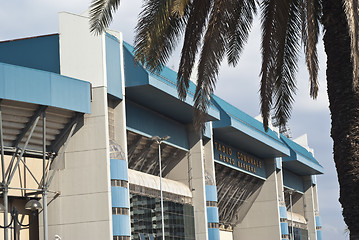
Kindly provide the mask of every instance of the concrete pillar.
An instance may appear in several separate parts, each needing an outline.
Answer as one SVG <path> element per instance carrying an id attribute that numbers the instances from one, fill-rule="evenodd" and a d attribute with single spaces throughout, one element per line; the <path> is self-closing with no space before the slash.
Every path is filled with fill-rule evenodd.
<path id="1" fill-rule="evenodd" d="M 212 134 L 211 135 L 211 139 L 203 139 L 203 143 L 205 174 L 205 185 L 206 199 L 207 211 L 208 233 L 208 240 L 220 240 L 219 225 L 219 219 L 217 203 L 217 192 L 215 176 L 215 166 L 214 162 Z M 211 125 L 213 124 L 209 123 L 206 127 L 210 127 L 210 131 L 212 132 Z"/>
<path id="2" fill-rule="evenodd" d="M 313 186 L 312 181 L 312 177 L 310 176 L 304 176 L 303 179 L 304 189 L 306 189 L 302 197 L 303 197 L 303 203 L 304 216 L 307 222 L 308 230 L 308 235 L 311 240 L 317 240 L 316 223 L 316 212 L 315 200 L 316 194 L 314 190 L 315 186 Z"/>
<path id="3" fill-rule="evenodd" d="M 274 159 L 267 159 L 265 163 L 267 174 L 267 179 L 264 183 L 259 191 L 258 195 L 253 204 L 244 218 L 242 222 L 235 226 L 233 230 L 233 234 L 234 240 L 257 239 L 276 240 L 280 240 L 281 236 L 280 219 L 278 203 L 278 195 L 277 174 Z"/>
<path id="4" fill-rule="evenodd" d="M 189 163 L 190 180 L 192 189 L 195 220 L 195 231 L 197 240 L 208 240 L 208 231 L 206 202 L 205 179 L 205 170 L 203 154 L 203 143 L 202 139 L 197 132 L 196 133 L 193 129 L 191 125 L 189 128 L 189 142 L 190 148 L 188 157 Z"/>
<path id="5" fill-rule="evenodd" d="M 98 87 L 93 89 L 92 113 L 84 116 L 83 124 L 71 138 L 65 153 L 65 161 L 64 168 L 56 174 L 50 190 L 60 191 L 61 195 L 49 205 L 48 211 L 49 229 L 49 239 L 53 239 L 55 235 L 59 235 L 63 239 L 112 239 L 112 225 L 110 179 L 110 164 L 108 143 L 109 139 L 108 132 L 107 105 L 107 92 L 105 87 Z M 52 196 L 49 195 L 49 202 Z"/>

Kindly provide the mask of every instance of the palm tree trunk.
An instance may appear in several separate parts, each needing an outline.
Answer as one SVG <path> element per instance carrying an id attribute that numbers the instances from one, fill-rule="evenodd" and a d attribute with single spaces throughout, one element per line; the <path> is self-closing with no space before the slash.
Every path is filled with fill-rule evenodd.
<path id="1" fill-rule="evenodd" d="M 340 188 L 340 196 L 339 200 L 342 205 L 344 220 L 350 231 L 350 240 L 359 240 L 359 89 L 353 89 L 352 85 L 353 73 L 353 66 L 351 62 L 350 47 L 350 40 L 346 18 L 341 0 L 323 0 L 323 15 L 322 20 L 325 32 L 324 39 L 325 49 L 327 56 L 327 83 L 330 106 L 332 125 L 331 134 L 334 144 L 333 150 Z"/>

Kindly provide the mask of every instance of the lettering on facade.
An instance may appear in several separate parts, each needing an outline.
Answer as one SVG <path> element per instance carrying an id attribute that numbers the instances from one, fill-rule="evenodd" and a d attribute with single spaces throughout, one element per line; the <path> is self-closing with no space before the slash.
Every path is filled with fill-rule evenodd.
<path id="1" fill-rule="evenodd" d="M 262 165 L 263 166 L 262 160 L 260 160 L 254 157 L 233 148 L 227 145 L 221 143 L 217 141 L 214 141 L 214 150 L 215 156 L 218 160 L 229 164 L 249 172 L 257 174 L 261 169 L 263 173 Z"/>

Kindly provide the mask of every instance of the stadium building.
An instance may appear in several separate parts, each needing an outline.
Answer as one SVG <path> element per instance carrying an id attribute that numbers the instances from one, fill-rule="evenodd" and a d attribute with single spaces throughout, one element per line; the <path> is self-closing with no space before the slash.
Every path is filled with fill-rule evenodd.
<path id="1" fill-rule="evenodd" d="M 98 36 L 90 35 L 88 17 L 62 12 L 59 16 L 59 33 L 48 35 L 0 42 L 0 91 L 1 191 L 0 205 L 1 215 L 0 225 L 8 228 L 1 229 L 0 239 L 62 239 L 66 240 L 89 239 L 127 240 L 164 239 L 189 240 L 252 240 L 256 239 L 277 240 L 286 239 L 321 240 L 321 227 L 317 196 L 316 174 L 323 174 L 323 168 L 313 156 L 313 150 L 308 147 L 306 136 L 293 140 L 282 135 L 272 126 L 266 133 L 261 123 L 217 96 L 213 96 L 207 115 L 205 134 L 200 134 L 193 129 L 193 99 L 195 85 L 191 82 L 185 102 L 178 99 L 176 87 L 176 72 L 166 68 L 160 73 L 152 73 L 134 61 L 133 47 L 123 41 L 120 32 L 110 31 Z"/>

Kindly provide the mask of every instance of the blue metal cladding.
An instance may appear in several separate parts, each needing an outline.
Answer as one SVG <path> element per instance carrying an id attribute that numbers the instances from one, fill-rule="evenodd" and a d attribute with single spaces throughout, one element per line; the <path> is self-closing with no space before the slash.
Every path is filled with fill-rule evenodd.
<path id="1" fill-rule="evenodd" d="M 218 208 L 216 207 L 207 207 L 207 219 L 209 223 L 219 223 Z"/>
<path id="2" fill-rule="evenodd" d="M 219 229 L 217 228 L 209 228 L 208 231 L 208 236 L 209 240 L 220 240 L 220 236 Z"/>
<path id="3" fill-rule="evenodd" d="M 0 62 L 22 66 L 56 73 L 60 74 L 60 67 L 59 44 L 59 34 L 54 34 L 52 35 L 41 36 L 1 42 L 0 43 Z"/>
<path id="4" fill-rule="evenodd" d="M 321 230 L 317 230 L 316 232 L 317 236 L 317 240 L 322 240 L 322 231 Z"/>
<path id="5" fill-rule="evenodd" d="M 130 216 L 128 215 L 114 215 L 112 216 L 113 226 L 113 235 L 116 236 L 131 236 L 131 231 Z"/>
<path id="6" fill-rule="evenodd" d="M 217 202 L 217 191 L 216 186 L 212 185 L 206 185 L 205 187 L 206 197 L 206 201 L 212 201 Z"/>
<path id="7" fill-rule="evenodd" d="M 281 218 L 287 219 L 287 211 L 286 207 L 282 206 L 279 206 L 280 219 Z"/>
<path id="8" fill-rule="evenodd" d="M 288 188 L 296 190 L 302 193 L 305 191 L 302 177 L 295 174 L 289 171 L 284 169 L 283 172 L 283 185 Z"/>
<path id="9" fill-rule="evenodd" d="M 282 169 L 281 162 L 281 158 L 275 158 L 275 163 L 276 169 L 281 170 Z"/>
<path id="10" fill-rule="evenodd" d="M 128 188 L 122 187 L 111 187 L 112 205 L 112 207 L 127 208 L 129 208 L 130 204 L 129 203 L 129 195 Z"/>
<path id="11" fill-rule="evenodd" d="M 172 137 L 166 141 L 175 145 L 188 150 L 189 149 L 187 131 L 185 125 L 184 125 L 173 120 L 141 106 L 127 100 L 126 105 L 126 120 L 127 125 L 131 130 L 135 130 L 145 135 L 152 136 L 168 136 Z"/>
<path id="12" fill-rule="evenodd" d="M 111 190 L 112 208 L 121 208 L 128 209 L 128 212 L 130 212 L 129 191 L 128 187 L 111 186 Z M 130 216 L 125 214 L 121 215 L 122 214 L 112 214 L 113 228 L 113 236 L 131 236 Z M 126 160 L 116 159 L 110 159 L 110 164 L 111 180 L 123 180 L 128 181 L 128 168 Z"/>
<path id="13" fill-rule="evenodd" d="M 322 227 L 321 217 L 319 216 L 315 216 L 315 220 L 317 228 L 318 227 Z"/>
<path id="14" fill-rule="evenodd" d="M 56 107 L 84 113 L 91 113 L 91 90 L 90 83 L 76 79 L 67 77 L 54 73 L 12 65 L 0 63 L 0 98 L 10 100 L 19 101 Z"/>
<path id="15" fill-rule="evenodd" d="M 207 204 L 207 222 L 210 223 L 215 223 L 218 225 L 219 222 L 218 207 L 214 206 L 208 206 Z M 216 186 L 212 185 L 205 185 L 206 197 L 206 201 L 209 202 L 217 202 L 217 191 Z M 219 231 L 218 227 L 216 228 L 208 228 L 208 236 L 209 240 L 219 240 L 220 238 Z"/>
<path id="16" fill-rule="evenodd" d="M 284 235 L 288 235 L 289 234 L 288 223 L 286 222 L 282 222 L 280 223 L 281 229 L 281 234 Z"/>
<path id="17" fill-rule="evenodd" d="M 106 52 L 106 59 L 107 81 L 107 90 L 109 94 L 120 99 L 123 99 L 122 89 L 121 66 L 121 46 L 119 40 L 115 37 L 107 33 L 106 34 L 105 38 Z"/>
<path id="18" fill-rule="evenodd" d="M 110 159 L 110 163 L 111 179 L 126 180 L 127 182 L 128 178 L 128 169 L 127 162 L 126 160 L 114 159 Z"/>

